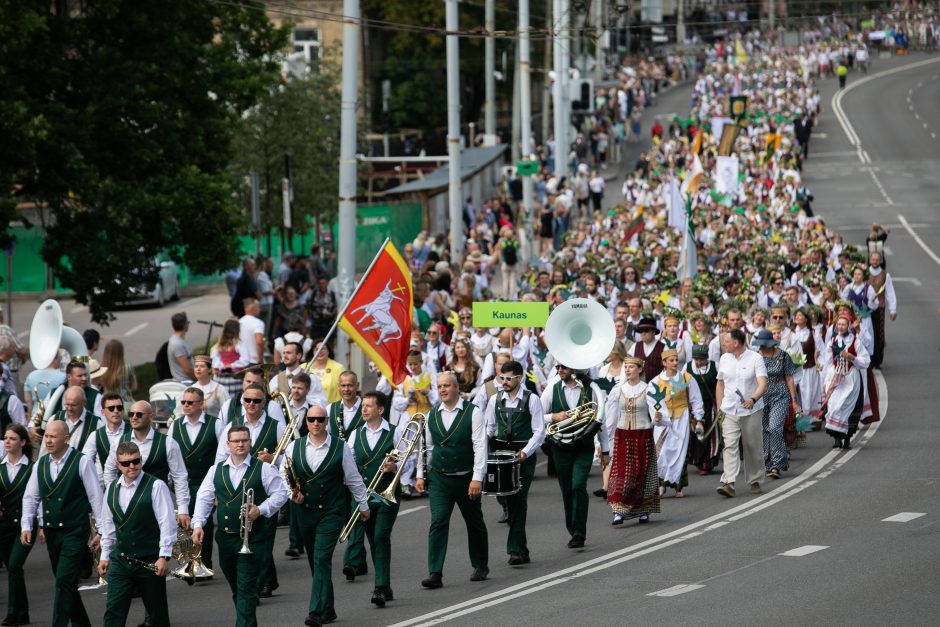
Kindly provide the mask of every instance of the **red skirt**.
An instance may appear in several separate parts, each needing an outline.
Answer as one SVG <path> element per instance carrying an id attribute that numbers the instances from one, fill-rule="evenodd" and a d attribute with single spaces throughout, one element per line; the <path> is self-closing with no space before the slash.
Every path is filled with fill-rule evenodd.
<path id="1" fill-rule="evenodd" d="M 608 484 L 608 501 L 614 512 L 629 517 L 660 512 L 659 480 L 657 470 L 655 444 L 652 429 L 627 430 L 617 429 L 615 433 L 610 474 Z"/>

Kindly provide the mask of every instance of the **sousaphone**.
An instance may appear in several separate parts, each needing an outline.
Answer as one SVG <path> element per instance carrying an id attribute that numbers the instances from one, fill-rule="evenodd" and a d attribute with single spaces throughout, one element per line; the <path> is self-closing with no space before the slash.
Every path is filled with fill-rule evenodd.
<path id="1" fill-rule="evenodd" d="M 82 335 L 72 328 L 64 325 L 61 309 L 57 301 L 49 299 L 42 303 L 34 315 L 31 325 L 29 346 L 30 358 L 36 369 L 43 369 L 49 366 L 55 358 L 60 348 L 65 349 L 73 359 L 87 357 L 87 348 Z"/>

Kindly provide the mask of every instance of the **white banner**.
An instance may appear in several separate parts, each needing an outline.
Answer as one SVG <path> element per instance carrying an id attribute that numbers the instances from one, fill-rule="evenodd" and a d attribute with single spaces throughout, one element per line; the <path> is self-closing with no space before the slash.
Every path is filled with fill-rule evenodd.
<path id="1" fill-rule="evenodd" d="M 718 193 L 735 193 L 738 189 L 739 182 L 738 178 L 739 168 L 739 161 L 737 156 L 718 156 L 717 163 L 715 181 L 715 188 Z"/>
<path id="2" fill-rule="evenodd" d="M 724 125 L 733 123 L 733 119 L 726 117 L 720 117 L 716 116 L 711 119 L 711 135 L 716 141 L 720 141 L 722 134 L 722 130 Z"/>

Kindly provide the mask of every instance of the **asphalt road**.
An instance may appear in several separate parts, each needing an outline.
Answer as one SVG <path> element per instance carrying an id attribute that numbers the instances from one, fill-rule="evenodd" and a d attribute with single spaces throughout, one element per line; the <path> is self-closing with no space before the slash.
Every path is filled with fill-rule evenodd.
<path id="1" fill-rule="evenodd" d="M 899 319 L 888 326 L 888 351 L 883 374 L 891 400 L 883 403 L 884 421 L 856 436 L 852 452 L 831 451 L 825 434 L 810 434 L 807 447 L 794 450 L 789 473 L 762 495 L 724 499 L 713 493 L 718 478 L 692 476 L 685 500 L 664 499 L 662 512 L 648 525 L 609 526 L 609 509 L 601 499 L 592 499 L 586 548 L 569 551 L 557 483 L 546 476 L 543 457 L 530 493 L 528 534 L 533 563 L 517 569 L 505 565 L 506 527 L 495 523 L 499 508 L 489 497 L 484 505 L 490 536 L 490 580 L 471 584 L 465 530 L 458 516 L 452 519 L 451 540 L 442 589 L 426 592 L 419 583 L 426 574 L 427 499 L 403 502 L 393 539 L 392 585 L 397 598 L 381 611 L 369 604 L 372 585 L 369 575 L 349 584 L 341 580 L 342 552 L 333 555 L 339 625 L 423 624 L 448 621 L 456 625 L 580 624 L 617 625 L 628 623 L 719 625 L 784 623 L 833 625 L 936 624 L 940 601 L 936 593 L 940 560 L 940 478 L 935 453 L 938 444 L 932 388 L 940 342 L 936 314 L 940 280 L 940 217 L 937 210 L 937 164 L 940 148 L 930 129 L 940 132 L 938 101 L 940 57 L 935 62 L 878 78 L 876 73 L 924 60 L 913 56 L 875 63 L 869 82 L 852 73 L 842 105 L 862 148 L 851 143 L 830 105 L 836 81 L 823 82 L 824 109 L 804 174 L 817 199 L 815 209 L 855 243 L 862 243 L 872 220 L 892 226 L 887 260 L 899 295 Z M 310 581 L 306 561 L 283 558 L 287 532 L 280 529 L 276 546 L 281 588 L 258 609 L 261 625 L 300 625 L 305 617 Z M 234 614 L 227 586 L 219 579 L 190 588 L 170 580 L 171 616 L 178 625 L 229 625 Z M 39 546 L 25 566 L 31 597 L 31 616 L 40 625 L 51 615 L 51 577 L 45 551 Z M 661 110 L 683 111 L 689 96 L 678 89 L 660 99 Z M 101 590 L 81 593 L 92 616 L 102 616 L 105 596 Z M 131 625 L 143 615 L 138 602 L 131 613 Z M 192 317 L 206 301 L 185 306 Z M 169 309 L 151 317 L 166 325 Z M 599 486 L 596 469 L 590 487 Z"/>

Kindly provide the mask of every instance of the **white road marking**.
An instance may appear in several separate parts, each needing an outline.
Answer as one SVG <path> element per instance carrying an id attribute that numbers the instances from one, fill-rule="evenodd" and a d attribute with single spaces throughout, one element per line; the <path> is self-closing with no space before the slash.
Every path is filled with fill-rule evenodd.
<path id="1" fill-rule="evenodd" d="M 882 519 L 882 522 L 897 522 L 906 523 L 926 515 L 925 513 L 907 512 L 901 512 L 901 513 Z"/>
<path id="2" fill-rule="evenodd" d="M 652 593 L 647 594 L 646 596 L 671 597 L 679 595 L 706 587 L 704 585 L 692 584 L 678 584 L 678 585 Z"/>
<path id="3" fill-rule="evenodd" d="M 936 139 L 936 134 L 933 132 L 931 132 L 931 137 L 935 139 Z"/>
<path id="4" fill-rule="evenodd" d="M 143 322 L 124 333 L 122 337 L 129 337 L 135 334 L 148 326 L 149 326 L 149 322 Z"/>
<path id="5" fill-rule="evenodd" d="M 421 505 L 401 511 L 398 514 L 399 517 L 425 509 L 429 506 L 426 505 Z"/>
<path id="6" fill-rule="evenodd" d="M 26 330 L 18 333 L 16 337 L 18 338 L 16 339 L 21 339 L 29 335 L 30 334 L 30 330 Z"/>
<path id="7" fill-rule="evenodd" d="M 906 99 L 908 103 L 911 103 L 911 99 L 910 97 L 906 97 L 908 98 Z M 911 108 L 912 110 L 912 107 Z"/>
<path id="8" fill-rule="evenodd" d="M 815 132 L 814 137 L 818 139 L 827 139 L 829 134 L 825 133 L 816 133 Z"/>
<path id="9" fill-rule="evenodd" d="M 72 309 L 70 313 L 74 315 L 85 310 L 87 307 L 83 305 L 79 305 Z"/>
<path id="10" fill-rule="evenodd" d="M 930 249 L 920 236 L 915 231 L 902 214 L 897 214 L 902 225 L 920 246 L 928 256 L 929 256 L 940 266 L 940 257 Z"/>
<path id="11" fill-rule="evenodd" d="M 178 302 L 173 306 L 176 308 L 180 308 L 185 306 L 189 306 L 196 303 L 204 300 L 206 298 L 203 296 L 199 297 L 184 301 L 182 300 Z"/>
<path id="12" fill-rule="evenodd" d="M 885 200 L 889 205 L 893 205 L 894 203 L 892 199 L 888 195 L 885 189 L 872 168 L 867 168 L 875 184 L 878 188 Z"/>
<path id="13" fill-rule="evenodd" d="M 916 287 L 920 287 L 924 284 L 919 279 L 912 277 L 892 277 L 893 282 L 905 282 L 912 283 Z"/>
<path id="14" fill-rule="evenodd" d="M 838 227 L 840 231 L 853 230 L 860 230 L 871 231 L 871 224 L 851 224 L 849 225 L 841 225 Z M 933 226 L 933 225 L 926 223 L 909 223 L 914 228 L 927 228 Z M 889 224 L 884 225 L 890 228 L 903 228 L 903 224 L 899 223 Z"/>
<path id="15" fill-rule="evenodd" d="M 782 556 L 793 557 L 801 557 L 829 548 L 828 546 L 816 545 L 806 545 L 778 554 Z"/>
<path id="16" fill-rule="evenodd" d="M 884 245 L 883 250 L 886 256 L 892 256 L 894 255 L 893 250 L 889 247 Z"/>
<path id="17" fill-rule="evenodd" d="M 915 119 L 918 119 L 919 121 L 920 117 L 919 114 L 915 113 L 914 115 Z M 913 108 L 910 109 L 913 110 Z"/>
<path id="18" fill-rule="evenodd" d="M 923 128 L 926 128 L 924 129 L 928 128 L 928 127 L 927 123 L 923 123 Z"/>

